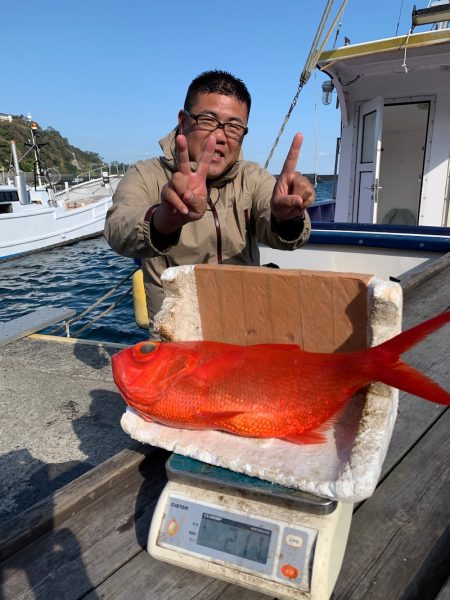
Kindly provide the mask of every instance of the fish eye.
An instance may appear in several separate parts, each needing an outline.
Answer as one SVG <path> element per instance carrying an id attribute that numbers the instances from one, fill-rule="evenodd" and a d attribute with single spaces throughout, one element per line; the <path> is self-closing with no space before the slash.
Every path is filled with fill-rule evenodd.
<path id="1" fill-rule="evenodd" d="M 132 350 L 132 354 L 135 360 L 139 362 L 146 362 L 154 358 L 153 352 L 159 348 L 159 342 L 147 341 L 143 341 L 135 345 Z"/>
<path id="2" fill-rule="evenodd" d="M 142 354 L 148 354 L 154 351 L 157 347 L 157 345 L 151 342 L 144 342 L 140 348 L 141 349 L 139 349 Z"/>

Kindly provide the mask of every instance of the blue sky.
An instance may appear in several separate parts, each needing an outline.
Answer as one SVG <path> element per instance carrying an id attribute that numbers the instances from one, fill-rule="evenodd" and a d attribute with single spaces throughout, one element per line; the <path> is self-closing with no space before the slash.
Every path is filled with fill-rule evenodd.
<path id="1" fill-rule="evenodd" d="M 264 164 L 297 88 L 297 84 L 325 5 L 325 0 L 227 0 L 223 2 L 130 0 L 126 2 L 100 0 L 66 3 L 54 0 L 23 0 L 9 5 L 2 32 L 3 57 L 0 68 L 0 113 L 30 115 L 44 128 L 52 126 L 77 147 L 99 153 L 106 161 L 118 160 L 130 163 L 159 154 L 158 140 L 174 127 L 190 81 L 202 71 L 215 68 L 228 70 L 244 80 L 252 94 L 253 104 L 249 124 L 250 131 L 244 143 L 244 158 Z M 325 77 L 317 71 L 303 90 L 269 167 L 273 173 L 279 172 L 294 133 L 304 132 L 304 144 L 297 168 L 305 172 L 329 173 L 333 171 L 336 138 L 339 133 L 339 114 L 333 104 L 326 107 L 321 104 L 321 85 Z M 343 45 L 344 35 L 354 43 L 394 36 L 399 18 L 398 34 L 406 34 L 410 26 L 413 4 L 422 9 L 429 3 L 424 0 L 348 0 L 337 46 Z M 334 32 L 327 48 L 334 43 Z"/>

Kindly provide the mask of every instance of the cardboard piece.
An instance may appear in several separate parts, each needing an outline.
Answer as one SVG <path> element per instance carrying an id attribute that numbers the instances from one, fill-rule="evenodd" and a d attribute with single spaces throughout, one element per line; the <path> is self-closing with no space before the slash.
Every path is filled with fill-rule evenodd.
<path id="1" fill-rule="evenodd" d="M 345 351 L 361 349 L 368 347 L 367 316 L 367 287 L 372 277 L 364 275 L 300 270 L 276 270 L 271 268 L 199 265 L 194 270 L 203 339 L 247 345 L 261 343 L 276 343 L 299 344 L 304 350 L 322 352 Z"/>

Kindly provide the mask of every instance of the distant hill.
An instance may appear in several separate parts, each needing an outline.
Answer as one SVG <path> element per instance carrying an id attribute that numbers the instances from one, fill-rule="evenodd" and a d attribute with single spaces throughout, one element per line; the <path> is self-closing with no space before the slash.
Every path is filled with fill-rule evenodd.
<path id="1" fill-rule="evenodd" d="M 44 129 L 38 127 L 35 133 L 38 144 L 44 144 L 40 150 L 40 157 L 43 170 L 53 167 L 57 168 L 62 175 L 73 175 L 86 172 L 104 164 L 103 158 L 96 153 L 89 151 L 84 151 L 70 144 L 67 138 L 63 137 L 57 130 L 51 127 Z M 20 160 L 29 148 L 26 144 L 31 142 L 30 120 L 22 115 L 14 116 L 9 121 L 9 116 L 0 114 L 0 165 L 7 173 L 11 160 L 11 140 L 15 141 L 21 169 L 26 172 L 34 172 L 35 154 L 31 151 L 24 159 Z"/>

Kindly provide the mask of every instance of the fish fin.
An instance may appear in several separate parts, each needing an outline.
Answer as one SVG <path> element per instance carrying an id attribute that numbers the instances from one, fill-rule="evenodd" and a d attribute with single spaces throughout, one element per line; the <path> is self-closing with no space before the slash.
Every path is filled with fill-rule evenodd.
<path id="1" fill-rule="evenodd" d="M 401 333 L 377 347 L 378 348 L 395 353 L 399 356 L 416 344 L 441 327 L 445 324 L 450 322 L 450 311 L 445 311 L 432 318 L 409 329 Z"/>
<path id="2" fill-rule="evenodd" d="M 382 371 L 379 376 L 379 380 L 388 385 L 436 403 L 450 406 L 450 393 L 448 392 L 426 375 L 418 371 L 411 366 L 399 360 L 398 363 L 390 368 L 381 365 Z"/>
<path id="3" fill-rule="evenodd" d="M 392 386 L 430 401 L 450 406 L 450 394 L 430 378 L 399 359 L 400 355 L 445 324 L 450 322 L 450 311 L 446 311 L 402 333 L 374 348 L 369 351 L 378 355 L 378 360 L 373 361 L 373 366 L 375 370 L 375 379 Z"/>
<path id="4" fill-rule="evenodd" d="M 324 432 L 321 427 L 313 430 L 306 431 L 299 433 L 292 433 L 279 439 L 290 442 L 298 444 L 316 444 L 325 443 L 326 439 Z"/>
<path id="5" fill-rule="evenodd" d="M 231 419 L 242 414 L 247 411 L 236 411 L 238 410 L 233 411 L 208 411 L 196 413 L 195 417 L 198 419 L 208 421 L 210 424 L 212 420 L 217 424 L 221 421 L 226 421 Z"/>

